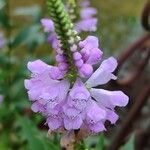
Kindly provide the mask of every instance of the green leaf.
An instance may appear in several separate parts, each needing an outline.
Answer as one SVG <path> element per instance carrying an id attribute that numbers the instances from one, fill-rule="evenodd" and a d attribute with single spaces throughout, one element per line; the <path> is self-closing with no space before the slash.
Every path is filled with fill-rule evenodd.
<path id="1" fill-rule="evenodd" d="M 0 150 L 11 150 L 10 141 L 10 134 L 7 130 L 6 128 L 5 130 L 1 130 L 0 133 Z M 0 125 L 1 127 L 1 123 L 0 121 Z"/>
<path id="2" fill-rule="evenodd" d="M 58 150 L 59 148 L 59 146 L 53 144 L 53 142 L 49 140 L 45 137 L 42 134 L 36 127 L 34 123 L 26 117 L 19 117 L 18 120 L 20 122 L 18 122 L 22 130 L 21 134 L 24 139 L 27 140 L 29 148 L 29 150 Z"/>
<path id="3" fill-rule="evenodd" d="M 98 143 L 96 147 L 97 150 L 104 150 L 105 146 L 105 138 L 104 134 L 100 134 L 98 141 Z"/>
<path id="4" fill-rule="evenodd" d="M 36 5 L 32 6 L 24 7 L 20 7 L 16 9 L 15 10 L 13 14 L 16 16 L 16 15 L 19 16 L 21 15 L 26 16 L 32 16 L 34 21 L 35 22 L 39 21 L 40 16 L 41 14 L 41 10 L 40 6 Z"/>
<path id="5" fill-rule="evenodd" d="M 128 141 L 120 150 L 135 150 L 134 147 L 135 136 L 133 134 Z"/>
<path id="6" fill-rule="evenodd" d="M 40 25 L 36 24 L 29 27 L 26 27 L 18 33 L 14 39 L 13 39 L 11 43 L 11 47 L 15 48 L 16 47 L 20 45 L 21 44 L 25 44 L 30 45 L 34 43 L 38 44 L 42 44 L 43 43 L 45 38 L 43 34 L 39 32 L 40 28 L 41 28 Z"/>

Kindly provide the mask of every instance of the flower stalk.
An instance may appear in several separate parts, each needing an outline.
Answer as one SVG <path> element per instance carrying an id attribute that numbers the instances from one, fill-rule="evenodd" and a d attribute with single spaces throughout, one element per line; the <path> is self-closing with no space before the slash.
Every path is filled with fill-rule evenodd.
<path id="1" fill-rule="evenodd" d="M 47 0 L 47 5 L 49 13 L 50 16 L 54 23 L 55 29 L 56 34 L 61 46 L 61 48 L 64 52 L 65 57 L 66 55 L 67 62 L 69 65 L 69 70 L 67 76 L 66 74 L 66 78 L 70 78 L 68 79 L 72 82 L 74 82 L 77 76 L 77 71 L 75 66 L 74 65 L 72 54 L 70 50 L 70 47 L 76 43 L 78 42 L 79 36 L 78 38 L 77 34 L 73 28 L 73 24 L 66 11 L 65 10 L 64 4 L 63 4 L 62 0 Z"/>
<path id="2" fill-rule="evenodd" d="M 60 132 L 66 134 L 65 138 L 68 144 L 68 141 L 73 149 L 75 144 L 91 134 L 96 134 L 103 131 L 106 131 L 105 122 L 107 119 L 111 124 L 115 124 L 118 119 L 119 118 L 114 109 L 116 106 L 123 107 L 127 105 L 129 98 L 121 91 L 111 91 L 97 88 L 97 86 L 105 84 L 111 80 L 115 80 L 118 78 L 113 73 L 117 66 L 117 61 L 115 58 L 111 57 L 103 61 L 97 70 L 94 73 L 93 65 L 97 64 L 101 61 L 103 52 L 99 48 L 99 39 L 94 36 L 89 36 L 81 42 L 75 30 L 80 31 L 93 31 L 95 28 L 96 19 L 92 17 L 96 12 L 96 10 L 89 7 L 89 3 L 82 4 L 84 8 L 81 12 L 82 21 L 73 25 L 72 21 L 65 8 L 62 0 L 47 0 L 47 4 L 50 16 L 52 20 L 46 19 L 42 19 L 41 23 L 44 27 L 44 31 L 50 33 L 49 40 L 50 42 L 57 53 L 56 58 L 57 66 L 52 66 L 47 64 L 40 60 L 29 62 L 27 66 L 31 73 L 31 78 L 25 80 L 25 88 L 27 89 L 29 98 L 32 102 L 32 110 L 35 112 L 39 112 L 46 117 L 46 121 L 50 132 Z M 94 22 L 94 25 L 91 30 L 91 22 Z M 73 3 L 76 2 L 73 0 L 67 0 Z M 69 141 L 71 134 L 73 140 Z"/>
<path id="3" fill-rule="evenodd" d="M 67 0 L 68 10 L 69 15 L 71 19 L 74 23 L 77 22 L 80 17 L 79 10 L 76 0 Z"/>

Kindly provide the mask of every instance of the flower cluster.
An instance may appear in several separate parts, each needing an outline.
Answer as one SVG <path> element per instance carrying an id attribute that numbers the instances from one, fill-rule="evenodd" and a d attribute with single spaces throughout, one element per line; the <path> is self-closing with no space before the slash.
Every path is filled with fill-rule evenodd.
<path id="1" fill-rule="evenodd" d="M 127 105 L 128 101 L 128 97 L 121 91 L 110 91 L 102 89 L 97 88 L 97 86 L 105 84 L 111 80 L 116 80 L 117 78 L 113 73 L 117 66 L 117 62 L 115 58 L 111 57 L 103 61 L 102 62 L 98 69 L 94 73 L 93 65 L 98 64 L 101 60 L 103 52 L 99 48 L 99 41 L 97 37 L 93 36 L 88 36 L 85 40 L 81 41 L 79 37 L 73 27 L 71 21 L 68 16 L 64 10 L 64 6 L 61 0 L 48 0 L 48 4 L 51 16 L 55 22 L 45 19 L 42 20 L 42 23 L 46 32 L 50 32 L 54 36 L 50 38 L 53 47 L 56 51 L 57 54 L 56 57 L 57 66 L 52 66 L 47 64 L 40 60 L 36 60 L 28 63 L 28 68 L 31 73 L 31 79 L 25 79 L 25 88 L 27 89 L 29 98 L 32 103 L 32 111 L 42 113 L 46 118 L 48 126 L 51 131 L 66 130 L 72 130 L 85 129 L 89 133 L 97 133 L 106 130 L 104 124 L 107 119 L 113 124 L 118 120 L 118 116 L 115 111 L 115 107 L 118 106 L 122 107 Z M 86 3 L 84 3 L 83 7 L 87 7 Z M 58 38 L 60 40 L 53 40 Z M 56 28 L 54 28 L 54 23 Z M 81 14 L 84 16 L 84 13 Z"/>
<path id="2" fill-rule="evenodd" d="M 60 63 L 58 71 L 55 66 L 51 66 L 46 64 L 40 60 L 33 61 L 28 63 L 28 68 L 32 73 L 32 78 L 28 80 L 25 80 L 25 86 L 28 91 L 29 99 L 33 102 L 32 107 L 33 112 L 39 112 L 46 116 L 48 125 L 50 130 L 64 129 L 68 130 L 84 128 L 87 128 L 87 131 L 95 133 L 105 130 L 104 121 L 108 120 L 112 123 L 116 123 L 118 116 L 115 112 L 114 108 L 117 106 L 126 106 L 128 102 L 128 98 L 123 92 L 119 91 L 111 91 L 100 89 L 94 88 L 99 85 L 103 85 L 112 79 L 114 80 L 117 78 L 112 73 L 117 66 L 117 61 L 112 57 L 109 58 L 103 61 L 98 69 L 92 74 L 91 68 L 89 65 L 97 63 L 101 58 L 102 52 L 98 48 L 98 42 L 96 37 L 89 36 L 85 40 L 80 42 L 78 46 L 82 48 L 80 52 L 75 51 L 73 54 L 73 57 L 75 61 L 75 64 L 79 70 L 79 76 L 73 86 L 71 88 L 69 81 L 64 78 L 65 74 L 64 71 L 67 73 L 66 69 L 68 66 L 63 55 L 58 54 L 55 59 Z M 87 81 L 84 84 L 80 77 L 84 77 L 82 76 L 89 77 Z"/>
<path id="3" fill-rule="evenodd" d="M 74 27 L 75 31 L 78 31 L 76 32 L 81 33 L 83 31 L 87 32 L 91 32 L 96 31 L 97 27 L 96 28 L 97 24 L 97 18 L 96 18 L 93 16 L 97 14 L 97 10 L 94 8 L 90 7 L 90 2 L 89 0 L 85 0 L 81 2 L 79 1 L 80 10 L 79 17 L 80 15 L 80 20 L 74 23 L 75 24 Z M 46 18 L 42 18 L 44 19 L 41 19 L 41 23 L 44 29 L 44 32 L 48 33 L 48 43 L 50 43 L 52 47 L 52 48 L 57 49 L 60 47 L 60 43 L 55 32 L 54 22 L 50 19 Z"/>

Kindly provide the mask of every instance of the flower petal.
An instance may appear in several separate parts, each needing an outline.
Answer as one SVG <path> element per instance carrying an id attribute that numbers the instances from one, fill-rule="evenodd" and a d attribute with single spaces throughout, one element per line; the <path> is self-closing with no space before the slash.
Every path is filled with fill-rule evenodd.
<path id="1" fill-rule="evenodd" d="M 59 98 L 60 100 L 64 100 L 66 97 L 70 87 L 70 83 L 66 80 L 62 80 L 61 82 L 60 80 L 59 87 Z"/>
<path id="2" fill-rule="evenodd" d="M 117 60 L 113 57 L 109 57 L 109 58 L 103 61 L 101 65 L 102 68 L 110 72 L 112 72 L 116 69 L 117 65 Z"/>
<path id="3" fill-rule="evenodd" d="M 38 102 L 34 102 L 31 107 L 31 109 L 33 112 L 37 112 L 36 113 L 40 111 L 41 107 L 41 106 Z"/>
<path id="4" fill-rule="evenodd" d="M 86 106 L 88 102 L 90 97 L 90 93 L 89 92 L 83 83 L 80 79 L 77 79 L 77 80 L 74 85 L 69 94 L 69 97 L 68 104 L 74 106 L 76 109 L 81 110 L 85 109 Z"/>
<path id="5" fill-rule="evenodd" d="M 61 118 L 55 118 L 51 116 L 49 116 L 47 120 L 48 125 L 50 130 L 55 130 L 60 128 L 63 124 L 63 123 Z"/>
<path id="6" fill-rule="evenodd" d="M 119 107 L 126 106 L 128 103 L 129 99 L 127 95 L 126 95 L 121 91 L 111 91 L 100 89 L 95 89 L 93 88 L 89 91 L 91 92 L 91 96 L 100 104 L 108 108 L 109 108 L 113 109 L 116 106 L 121 106 Z"/>
<path id="7" fill-rule="evenodd" d="M 116 78 L 112 73 L 115 69 L 117 66 L 117 61 L 112 57 L 108 58 L 108 59 L 103 61 L 99 68 L 95 71 L 87 81 L 86 84 L 87 84 L 91 87 L 95 87 L 99 85 L 105 84 L 106 83 L 112 79 L 116 79 Z"/>
<path id="8" fill-rule="evenodd" d="M 72 118 L 76 118 L 79 114 L 81 112 L 73 107 L 70 107 L 69 105 L 65 105 L 63 108 L 63 111 L 66 116 L 71 119 Z"/>
<path id="9" fill-rule="evenodd" d="M 45 18 L 41 19 L 42 26 L 44 27 L 44 31 L 47 32 L 54 32 L 54 24 L 52 20 L 50 19 Z"/>
<path id="10" fill-rule="evenodd" d="M 119 118 L 119 116 L 113 111 L 108 109 L 106 110 L 107 114 L 106 119 L 110 121 L 112 123 L 110 124 L 115 124 L 116 122 Z"/>
<path id="11" fill-rule="evenodd" d="M 79 116 L 73 119 L 70 119 L 67 117 L 64 118 L 64 125 L 67 130 L 72 130 L 72 129 L 76 130 L 80 128 L 83 122 L 82 118 L 79 114 Z"/>
<path id="12" fill-rule="evenodd" d="M 86 119 L 87 123 L 92 124 L 94 124 L 100 121 L 101 120 L 105 119 L 106 115 L 106 114 L 105 110 L 99 107 L 97 103 L 93 100 L 91 100 L 92 102 L 91 103 L 87 108 L 87 112 Z"/>
<path id="13" fill-rule="evenodd" d="M 78 78 L 75 83 L 69 94 L 70 95 L 72 99 L 84 99 L 82 98 L 87 99 L 90 97 L 90 93 L 89 92 L 81 80 L 81 79 Z"/>
<path id="14" fill-rule="evenodd" d="M 106 130 L 106 129 L 103 122 L 97 122 L 99 123 L 89 125 L 90 130 L 94 133 L 96 133 L 101 132 Z"/>
<path id="15" fill-rule="evenodd" d="M 97 48 L 93 48 L 91 51 L 91 53 L 88 60 L 85 62 L 92 65 L 97 63 L 101 60 L 103 52 L 99 49 Z"/>
<path id="16" fill-rule="evenodd" d="M 47 70 L 51 68 L 51 67 L 52 66 L 48 65 L 42 61 L 40 60 L 35 60 L 37 61 L 29 62 L 28 62 L 27 66 L 30 71 L 34 74 L 40 74 Z"/>

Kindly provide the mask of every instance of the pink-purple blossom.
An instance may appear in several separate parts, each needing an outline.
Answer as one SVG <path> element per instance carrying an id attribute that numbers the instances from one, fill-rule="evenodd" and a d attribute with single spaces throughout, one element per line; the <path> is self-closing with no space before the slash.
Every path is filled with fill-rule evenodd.
<path id="1" fill-rule="evenodd" d="M 42 114 L 46 118 L 46 122 L 48 126 L 50 131 L 69 130 L 78 130 L 83 128 L 87 130 L 88 133 L 98 133 L 106 130 L 105 121 L 109 120 L 111 124 L 115 124 L 119 117 L 114 109 L 117 107 L 122 107 L 126 106 L 129 100 L 128 96 L 119 90 L 115 91 L 110 91 L 106 89 L 98 88 L 99 85 L 107 84 L 111 80 L 116 80 L 117 78 L 113 73 L 117 67 L 117 61 L 115 58 L 111 57 L 102 61 L 102 57 L 103 53 L 99 47 L 99 39 L 94 36 L 88 36 L 83 40 L 77 40 L 76 30 L 70 29 L 67 33 L 70 31 L 71 33 L 69 38 L 67 39 L 68 43 L 67 51 L 64 50 L 56 36 L 54 24 L 51 19 L 42 19 L 41 22 L 44 28 L 44 32 L 48 32 L 49 36 L 49 41 L 56 52 L 56 57 L 55 57 L 57 64 L 54 66 L 47 64 L 41 60 L 37 60 L 28 62 L 27 68 L 31 73 L 31 78 L 24 81 L 25 88 L 27 89 L 29 99 L 32 104 L 31 108 L 34 112 Z M 83 1 L 82 5 L 81 16 L 82 20 L 76 24 L 75 27 L 79 33 L 81 30 L 86 31 L 94 31 L 96 28 L 97 19 L 93 17 L 96 13 L 96 10 L 90 7 L 89 6 L 89 1 Z M 94 71 L 93 65 L 101 63 L 97 70 Z M 78 23 L 78 30 L 77 28 Z"/>
<path id="2" fill-rule="evenodd" d="M 128 97 L 121 91 L 110 91 L 102 89 L 95 88 L 96 86 L 101 85 L 106 83 L 112 79 L 115 80 L 116 78 L 113 74 L 113 72 L 117 66 L 117 62 L 115 58 L 111 57 L 102 62 L 100 66 L 91 76 L 85 83 L 78 77 L 72 88 L 70 87 L 70 83 L 66 79 L 56 80 L 52 79 L 50 74 L 50 70 L 53 66 L 48 65 L 40 60 L 33 61 L 28 63 L 28 68 L 32 74 L 31 79 L 25 80 L 25 86 L 28 91 L 29 98 L 32 102 L 32 110 L 35 112 L 39 112 L 43 114 L 47 119 L 47 123 L 50 130 L 54 131 L 63 128 L 67 130 L 79 129 L 86 126 L 87 132 L 93 133 L 97 133 L 106 130 L 104 124 L 107 119 L 114 125 L 118 119 L 118 116 L 115 111 L 115 106 L 123 107 L 127 105 L 128 101 Z M 64 57 L 57 56 L 60 60 Z"/>

